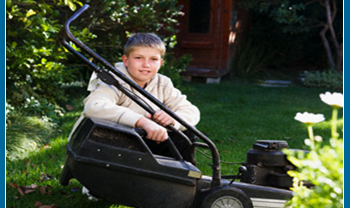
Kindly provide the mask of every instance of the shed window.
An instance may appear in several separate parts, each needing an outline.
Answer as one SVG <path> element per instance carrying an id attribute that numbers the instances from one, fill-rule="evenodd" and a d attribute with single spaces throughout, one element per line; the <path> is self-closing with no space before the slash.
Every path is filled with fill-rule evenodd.
<path id="1" fill-rule="evenodd" d="M 211 0 L 190 0 L 189 22 L 189 32 L 192 33 L 205 33 L 205 34 L 209 33 L 210 25 L 210 4 Z"/>

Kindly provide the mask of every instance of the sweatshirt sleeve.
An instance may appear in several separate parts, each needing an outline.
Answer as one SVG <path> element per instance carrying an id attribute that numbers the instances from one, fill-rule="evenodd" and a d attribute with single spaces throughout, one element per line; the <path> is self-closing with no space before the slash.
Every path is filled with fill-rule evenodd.
<path id="1" fill-rule="evenodd" d="M 121 92 L 120 92 L 115 88 L 111 86 L 107 85 L 101 81 L 97 85 L 96 89 L 90 93 L 90 94 L 84 101 L 84 108 L 83 115 L 86 117 L 92 117 L 107 120 L 129 126 L 134 127 L 136 123 L 143 115 L 137 113 L 125 107 L 117 105 L 118 101 L 119 101 Z"/>
<path id="2" fill-rule="evenodd" d="M 167 79 L 166 84 L 164 88 L 164 96 L 165 94 L 164 104 L 168 107 L 181 118 L 193 126 L 197 125 L 200 119 L 200 112 L 198 108 L 189 101 L 187 100 L 187 96 L 181 93 L 181 91 L 174 87 L 170 79 Z M 174 127 L 182 131 L 186 129 L 186 128 L 176 121 Z"/>

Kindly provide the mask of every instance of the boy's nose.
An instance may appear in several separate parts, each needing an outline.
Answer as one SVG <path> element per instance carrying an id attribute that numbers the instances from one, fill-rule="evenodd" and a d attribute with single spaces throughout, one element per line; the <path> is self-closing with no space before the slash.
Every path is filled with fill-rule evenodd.
<path id="1" fill-rule="evenodd" d="M 145 60 L 143 64 L 145 68 L 146 67 L 150 67 L 149 60 Z"/>

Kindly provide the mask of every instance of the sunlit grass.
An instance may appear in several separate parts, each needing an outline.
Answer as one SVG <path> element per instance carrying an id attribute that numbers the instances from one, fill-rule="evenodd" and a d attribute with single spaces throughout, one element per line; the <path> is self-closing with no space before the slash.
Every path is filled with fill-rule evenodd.
<path id="1" fill-rule="evenodd" d="M 240 84 L 231 84 L 223 83 L 219 85 L 217 85 L 191 84 L 192 90 L 187 97 L 201 110 L 201 121 L 196 127 L 215 142 L 220 152 L 220 156 L 223 161 L 234 162 L 238 163 L 246 161 L 246 153 L 253 145 L 256 140 L 284 140 L 288 142 L 290 148 L 298 148 L 302 149 L 307 148 L 303 140 L 309 136 L 304 124 L 293 119 L 297 112 L 305 112 L 320 113 L 325 115 L 326 121 L 315 125 L 314 130 L 315 134 L 323 136 L 325 141 L 331 136 L 330 128 L 331 108 L 320 100 L 319 94 L 326 91 L 322 89 L 312 89 L 295 86 L 284 88 L 266 88 L 254 85 Z M 201 157 L 198 153 L 199 167 L 203 170 L 205 174 L 211 174 L 211 168 L 207 165 L 210 161 Z M 222 174 L 233 174 L 232 169 L 236 174 L 238 165 L 230 165 L 222 164 Z M 339 125 L 339 132 L 343 128 Z"/>
<path id="2" fill-rule="evenodd" d="M 48 121 L 48 119 L 36 117 L 37 116 L 25 116 L 20 118 L 19 118 L 11 123 L 7 128 L 6 133 L 6 158 L 12 160 L 21 159 L 28 156 L 31 151 L 35 151 L 38 147 L 44 144 L 50 140 L 55 134 L 56 126 L 54 123 Z"/>

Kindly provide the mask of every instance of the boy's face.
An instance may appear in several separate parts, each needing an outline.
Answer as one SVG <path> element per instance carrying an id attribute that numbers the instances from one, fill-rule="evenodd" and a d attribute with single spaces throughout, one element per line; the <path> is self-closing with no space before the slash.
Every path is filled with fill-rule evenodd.
<path id="1" fill-rule="evenodd" d="M 133 51 L 128 55 L 130 56 L 123 55 L 122 59 L 124 64 L 127 68 L 129 73 L 135 81 L 139 86 L 144 87 L 146 83 L 156 75 L 161 66 L 163 62 L 163 60 L 160 53 L 158 49 L 146 47 L 138 47 Z"/>

